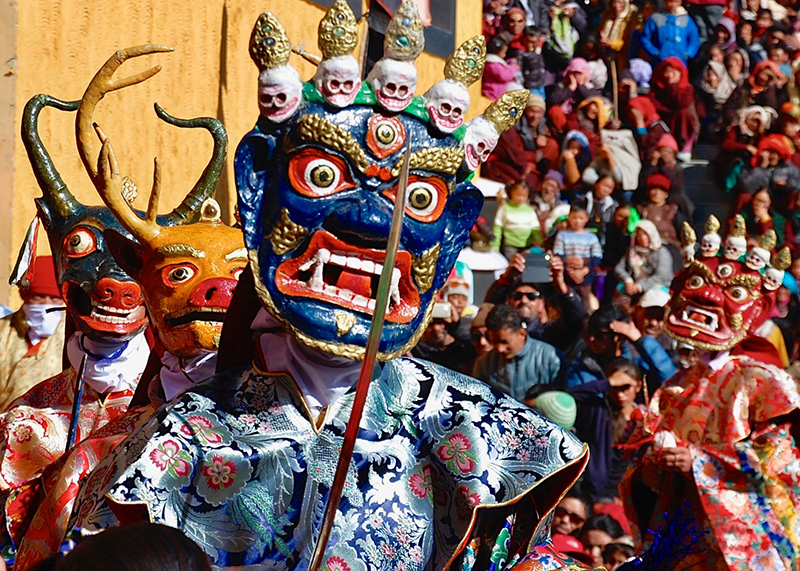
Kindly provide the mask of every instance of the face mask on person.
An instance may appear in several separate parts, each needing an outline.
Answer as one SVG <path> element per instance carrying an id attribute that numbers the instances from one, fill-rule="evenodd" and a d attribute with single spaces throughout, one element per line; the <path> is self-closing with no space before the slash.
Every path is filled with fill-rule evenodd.
<path id="1" fill-rule="evenodd" d="M 41 340 L 51 336 L 55 333 L 62 319 L 62 310 L 64 306 L 59 304 L 24 304 L 22 307 L 25 317 L 30 329 L 29 336 L 32 343 L 36 343 Z M 54 309 L 54 311 L 47 311 L 50 309 Z"/>

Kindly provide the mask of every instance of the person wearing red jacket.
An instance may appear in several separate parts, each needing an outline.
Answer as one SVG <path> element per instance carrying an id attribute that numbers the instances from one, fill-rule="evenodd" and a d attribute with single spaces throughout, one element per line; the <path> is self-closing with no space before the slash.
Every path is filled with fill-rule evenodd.
<path id="1" fill-rule="evenodd" d="M 656 68 L 653 81 L 655 88 L 650 92 L 649 96 L 657 112 L 669 127 L 678 144 L 680 150 L 677 156 L 679 160 L 684 161 L 691 159 L 691 152 L 697 137 L 699 125 L 695 104 L 696 97 L 694 88 L 689 82 L 687 69 L 683 62 L 677 57 L 669 57 L 660 63 Z"/>

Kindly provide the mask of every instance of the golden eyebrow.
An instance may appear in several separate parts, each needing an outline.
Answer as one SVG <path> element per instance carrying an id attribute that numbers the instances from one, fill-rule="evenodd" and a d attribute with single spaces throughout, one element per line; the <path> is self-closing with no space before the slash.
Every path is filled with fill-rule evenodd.
<path id="1" fill-rule="evenodd" d="M 304 116 L 299 120 L 297 132 L 301 141 L 320 143 L 346 154 L 363 173 L 369 165 L 365 152 L 352 135 L 345 129 L 328 121 L 319 115 L 313 114 Z"/>
<path id="2" fill-rule="evenodd" d="M 444 174 L 452 175 L 456 173 L 464 159 L 464 150 L 460 148 L 426 148 L 412 152 L 409 161 L 409 169 L 419 169 L 432 171 Z M 397 177 L 400 173 L 403 157 L 401 157 L 394 166 L 391 172 L 392 176 Z"/>
<path id="3" fill-rule="evenodd" d="M 709 282 L 717 284 L 719 283 L 719 281 L 712 271 L 704 264 L 696 259 L 692 259 L 690 262 L 690 268 L 701 275 L 706 278 Z"/>
<path id="4" fill-rule="evenodd" d="M 741 285 L 750 288 L 754 288 L 760 285 L 761 279 L 760 277 L 752 275 L 746 275 L 740 274 L 730 278 L 727 282 L 724 283 L 725 286 L 732 286 Z"/>
<path id="5" fill-rule="evenodd" d="M 241 247 L 229 253 L 225 257 L 225 261 L 236 260 L 247 260 L 248 256 L 247 255 L 247 251 L 245 247 Z"/>
<path id="6" fill-rule="evenodd" d="M 198 250 L 190 245 L 181 243 L 175 243 L 173 244 L 168 244 L 157 247 L 155 252 L 165 257 L 174 257 L 185 256 L 197 258 L 205 258 L 205 252 Z"/>

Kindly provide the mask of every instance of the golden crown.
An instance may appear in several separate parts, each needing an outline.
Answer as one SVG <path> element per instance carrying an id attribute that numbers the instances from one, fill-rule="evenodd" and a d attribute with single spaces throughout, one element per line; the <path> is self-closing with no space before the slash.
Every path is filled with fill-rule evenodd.
<path id="1" fill-rule="evenodd" d="M 291 45 L 284 28 L 275 15 L 270 12 L 264 12 L 258 18 L 252 32 L 249 47 L 250 56 L 260 70 L 273 69 L 287 64 L 291 53 Z"/>
<path id="2" fill-rule="evenodd" d="M 318 45 L 325 59 L 347 55 L 352 53 L 358 41 L 358 28 L 355 16 L 345 0 L 337 0 L 328 10 L 318 26 Z"/>
<path id="3" fill-rule="evenodd" d="M 471 38 L 459 46 L 455 52 L 447 59 L 444 69 L 444 74 L 447 79 L 453 80 L 468 86 L 479 80 L 482 75 L 485 62 L 486 52 L 486 42 L 484 36 L 480 35 Z"/>

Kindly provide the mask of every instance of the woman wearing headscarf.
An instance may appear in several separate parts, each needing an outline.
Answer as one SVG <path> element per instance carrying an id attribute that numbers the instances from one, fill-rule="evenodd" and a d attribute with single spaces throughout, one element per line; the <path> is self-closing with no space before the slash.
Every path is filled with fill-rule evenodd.
<path id="1" fill-rule="evenodd" d="M 757 153 L 751 158 L 750 169 L 745 168 L 740 176 L 739 183 L 742 191 L 737 210 L 746 204 L 754 194 L 763 188 L 768 189 L 774 206 L 780 213 L 787 213 L 790 209 L 791 196 L 795 189 L 800 188 L 800 171 L 791 161 L 795 149 L 793 143 L 784 135 L 774 133 L 762 137 L 758 144 Z"/>
<path id="2" fill-rule="evenodd" d="M 694 87 L 688 82 L 688 70 L 679 57 L 668 57 L 659 64 L 654 73 L 653 82 L 656 87 L 649 95 L 656 110 L 668 126 L 679 147 L 678 159 L 684 161 L 691 158 L 691 152 L 697 137 L 699 125 L 695 104 L 696 99 Z"/>
<path id="3" fill-rule="evenodd" d="M 592 154 L 590 147 L 589 140 L 585 134 L 578 130 L 571 130 L 566 135 L 563 146 L 561 169 L 565 179 L 565 195 L 567 189 L 571 190 L 580 182 L 582 172 L 592 160 Z"/>
<path id="4" fill-rule="evenodd" d="M 775 109 L 780 109 L 781 105 L 788 100 L 788 96 L 781 88 L 786 79 L 776 63 L 769 60 L 765 60 L 755 65 L 747 81 L 735 89 L 723 107 L 723 119 L 726 124 L 732 124 L 736 121 L 738 110 L 751 105 L 758 105 Z"/>
<path id="5" fill-rule="evenodd" d="M 774 109 L 753 105 L 738 111 L 736 123 L 729 127 L 721 145 L 720 154 L 715 164 L 726 191 L 731 191 L 736 185 L 743 169 L 758 152 L 758 145 L 761 138 L 770 128 L 777 114 Z"/>
<path id="6" fill-rule="evenodd" d="M 595 94 L 586 86 L 589 68 L 588 63 L 584 58 L 573 58 L 564 70 L 562 74 L 562 80 L 552 90 L 547 98 L 548 104 L 554 107 L 559 107 L 565 116 L 572 112 L 574 107 L 586 98 L 590 97 Z"/>
<path id="7" fill-rule="evenodd" d="M 628 0 L 611 0 L 601 18 L 598 37 L 598 43 L 607 55 L 614 59 L 619 71 L 627 67 L 631 36 L 634 30 L 642 26 L 642 21 L 637 7 Z"/>
<path id="8" fill-rule="evenodd" d="M 633 298 L 637 298 L 642 294 L 654 288 L 669 286 L 673 276 L 673 266 L 672 257 L 667 249 L 663 247 L 660 235 L 654 223 L 648 220 L 638 220 L 631 237 L 631 245 L 627 254 L 615 267 L 616 277 L 620 280 L 623 293 Z"/>
<path id="9" fill-rule="evenodd" d="M 750 60 L 749 56 L 746 51 L 741 48 L 736 48 L 725 56 L 725 64 L 726 70 L 733 83 L 738 87 L 747 81 L 749 76 Z"/>
<path id="10" fill-rule="evenodd" d="M 722 120 L 722 108 L 736 87 L 729 76 L 723 62 L 709 61 L 703 71 L 700 86 L 700 105 L 698 109 L 698 113 L 707 129 L 716 137 L 724 127 Z"/>
<path id="11" fill-rule="evenodd" d="M 736 26 L 733 20 L 727 17 L 722 17 L 714 29 L 714 33 L 702 44 L 697 56 L 691 60 L 689 67 L 690 71 L 690 79 L 696 86 L 702 78 L 702 74 L 708 62 L 716 59 L 713 55 L 718 55 L 719 58 L 724 58 L 725 55 L 736 48 Z"/>

